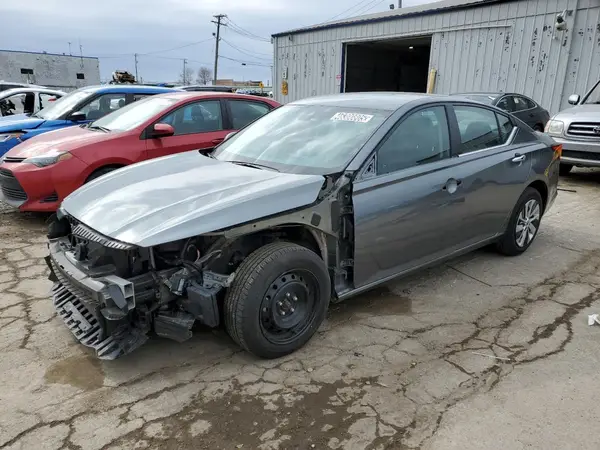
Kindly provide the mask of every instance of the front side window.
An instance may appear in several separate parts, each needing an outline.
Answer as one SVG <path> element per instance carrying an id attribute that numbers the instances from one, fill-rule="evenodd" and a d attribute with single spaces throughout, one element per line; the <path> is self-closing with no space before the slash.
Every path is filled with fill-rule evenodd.
<path id="1" fill-rule="evenodd" d="M 229 102 L 232 118 L 232 123 L 233 129 L 238 130 L 243 128 L 247 125 L 269 112 L 269 107 L 263 103 L 240 100 L 231 100 Z"/>
<path id="2" fill-rule="evenodd" d="M 205 100 L 207 101 L 194 102 L 177 109 L 160 120 L 161 123 L 166 123 L 172 125 L 175 131 L 174 135 L 183 135 L 219 131 L 223 130 L 222 116 L 221 111 L 221 105 L 219 100 Z"/>
<path id="3" fill-rule="evenodd" d="M 584 99 L 583 104 L 600 104 L 600 82 L 598 82 L 586 96 Z"/>
<path id="4" fill-rule="evenodd" d="M 296 105 L 292 104 L 280 107 L 263 116 L 226 141 L 217 148 L 213 156 L 218 160 L 252 164 L 269 167 L 287 173 L 322 175 L 336 173 L 343 170 L 373 134 L 389 116 L 392 112 L 360 108 L 331 105 Z"/>
<path id="5" fill-rule="evenodd" d="M 500 131 L 496 115 L 493 111 L 475 106 L 461 106 L 454 106 L 460 132 L 461 140 L 461 145 L 458 151 L 459 155 L 496 146 L 503 144 L 505 141 Z"/>
<path id="6" fill-rule="evenodd" d="M 126 101 L 126 94 L 122 93 L 116 94 L 106 94 L 98 97 L 86 105 L 80 108 L 78 112 L 86 113 L 86 119 L 91 120 L 96 120 L 107 115 L 108 114 L 119 109 L 125 105 Z"/>
<path id="7" fill-rule="evenodd" d="M 403 120 L 384 140 L 377 152 L 377 173 L 380 175 L 444 159 L 450 157 L 450 143 L 447 117 L 444 106 L 437 106 L 420 110 Z"/>

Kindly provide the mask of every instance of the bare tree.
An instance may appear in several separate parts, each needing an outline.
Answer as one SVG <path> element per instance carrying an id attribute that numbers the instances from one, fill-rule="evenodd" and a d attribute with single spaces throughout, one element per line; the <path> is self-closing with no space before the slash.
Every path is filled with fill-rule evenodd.
<path id="1" fill-rule="evenodd" d="M 197 76 L 196 81 L 198 84 L 205 85 L 209 84 L 212 80 L 212 70 L 207 67 L 204 66 L 199 68 Z"/>
<path id="2" fill-rule="evenodd" d="M 180 73 L 179 80 L 179 82 L 183 84 L 184 85 L 190 85 L 193 79 L 194 71 L 191 67 L 186 67 L 185 72 Z"/>

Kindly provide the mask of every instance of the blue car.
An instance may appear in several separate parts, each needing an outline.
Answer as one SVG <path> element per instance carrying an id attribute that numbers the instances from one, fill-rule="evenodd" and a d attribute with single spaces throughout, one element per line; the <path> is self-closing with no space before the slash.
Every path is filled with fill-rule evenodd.
<path id="1" fill-rule="evenodd" d="M 23 114 L 0 118 L 0 157 L 21 142 L 39 134 L 66 127 L 90 122 L 98 119 L 128 104 L 150 95 L 173 92 L 174 89 L 161 87 L 133 85 L 107 85 L 81 88 L 70 93 L 49 106 L 31 115 Z"/>

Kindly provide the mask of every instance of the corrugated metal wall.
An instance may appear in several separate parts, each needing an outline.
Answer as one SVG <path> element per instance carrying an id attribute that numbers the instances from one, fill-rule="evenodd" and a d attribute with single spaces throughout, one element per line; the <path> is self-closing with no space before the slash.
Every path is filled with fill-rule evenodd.
<path id="1" fill-rule="evenodd" d="M 277 100 L 284 103 L 311 96 L 340 92 L 340 81 L 344 43 L 358 41 L 432 34 L 430 68 L 437 68 L 436 93 L 447 93 L 463 91 L 514 91 L 530 96 L 554 113 L 568 105 L 566 100 L 571 93 L 585 93 L 600 77 L 600 0 L 515 0 L 501 3 L 387 21 L 321 30 L 276 38 L 274 43 L 275 61 L 275 76 L 274 93 Z M 555 15 L 564 10 L 573 10 L 572 15 L 567 18 L 568 32 L 554 32 Z M 281 95 L 282 74 L 287 68 L 288 96 Z"/>

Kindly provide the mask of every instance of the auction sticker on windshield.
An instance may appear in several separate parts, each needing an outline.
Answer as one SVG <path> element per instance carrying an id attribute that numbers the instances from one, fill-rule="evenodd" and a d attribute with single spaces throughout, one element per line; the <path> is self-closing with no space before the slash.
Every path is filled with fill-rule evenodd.
<path id="1" fill-rule="evenodd" d="M 351 122 L 366 123 L 370 121 L 374 116 L 365 114 L 354 113 L 350 113 L 338 112 L 329 120 L 338 121 L 346 121 Z"/>

